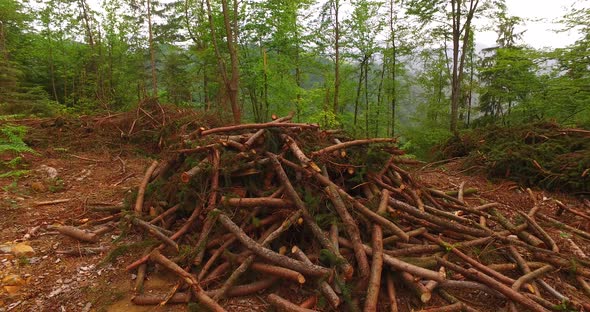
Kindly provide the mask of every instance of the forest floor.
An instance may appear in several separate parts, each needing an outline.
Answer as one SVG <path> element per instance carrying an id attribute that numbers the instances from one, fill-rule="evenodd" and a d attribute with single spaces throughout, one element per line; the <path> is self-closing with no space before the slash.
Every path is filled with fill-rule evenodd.
<path id="1" fill-rule="evenodd" d="M 95 255 L 74 256 L 58 254 L 58 251 L 80 249 L 87 244 L 62 236 L 52 229 L 52 225 L 79 225 L 106 215 L 85 209 L 88 203 L 120 204 L 139 183 L 146 168 L 151 161 L 150 156 L 158 157 L 140 146 L 125 143 L 113 131 L 112 136 L 97 133 L 88 128 L 75 125 L 63 127 L 43 126 L 43 122 L 32 121 L 26 142 L 40 154 L 26 156 L 30 172 L 17 180 L 10 178 L 0 179 L 0 245 L 19 242 L 33 249 L 25 255 L 16 256 L 0 252 L 0 278 L 18 280 L 13 287 L 0 288 L 0 311 L 187 311 L 186 305 L 174 305 L 163 307 L 136 307 L 130 302 L 135 275 L 124 270 L 126 266 L 141 256 L 141 246 L 137 247 L 138 236 L 128 235 L 119 238 L 122 229 L 117 228 L 101 238 L 100 242 L 88 245 L 94 247 L 102 246 L 105 250 Z M 506 215 L 515 214 L 514 207 L 528 210 L 534 205 L 523 188 L 511 182 L 501 181 L 489 181 L 485 177 L 461 172 L 460 159 L 442 165 L 412 169 L 415 176 L 424 183 L 442 190 L 456 190 L 463 181 L 466 188 L 477 188 L 478 193 L 467 198 L 469 203 L 476 205 L 483 201 L 501 203 Z M 572 207 L 583 209 L 584 205 L 575 198 L 567 195 L 533 190 L 538 198 L 543 198 L 541 210 L 553 216 L 556 206 L 550 199 L 558 199 Z M 230 311 L 264 311 L 268 308 L 260 296 L 242 299 L 233 299 L 223 305 Z M 149 276 L 144 289 L 165 292 L 176 284 L 176 277 L 161 272 Z M 578 238 L 565 235 L 558 230 L 547 229 L 559 246 L 569 246 L 565 240 L 572 239 L 586 253 L 590 253 L 590 245 Z M 466 295 L 464 299 L 483 311 L 496 311 L 504 307 Z M 399 306 L 402 312 L 420 308 L 420 304 L 410 296 L 400 298 Z M 115 242 L 130 247 L 112 261 L 104 260 Z M 577 290 L 555 287 L 566 294 L 579 294 Z M 42 205 L 39 202 L 65 200 L 61 203 Z M 48 179 L 48 175 L 57 173 L 57 178 Z M 554 285 L 559 285 L 560 281 L 550 281 Z"/>

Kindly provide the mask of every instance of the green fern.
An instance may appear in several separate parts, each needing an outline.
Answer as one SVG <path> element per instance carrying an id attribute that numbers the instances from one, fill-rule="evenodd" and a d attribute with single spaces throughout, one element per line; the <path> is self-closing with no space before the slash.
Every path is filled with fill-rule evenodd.
<path id="1" fill-rule="evenodd" d="M 38 154 L 37 152 L 28 146 L 23 140 L 23 138 L 27 132 L 27 128 L 23 126 L 19 126 L 7 124 L 0 127 L 0 153 L 6 152 L 10 152 L 16 154 L 25 153 L 29 153 Z"/>

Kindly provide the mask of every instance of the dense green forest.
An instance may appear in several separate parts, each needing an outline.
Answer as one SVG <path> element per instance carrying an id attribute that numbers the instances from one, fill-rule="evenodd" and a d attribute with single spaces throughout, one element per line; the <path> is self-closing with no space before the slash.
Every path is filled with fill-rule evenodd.
<path id="1" fill-rule="evenodd" d="M 270 115 L 295 111 L 298 121 L 313 122 L 332 127 L 343 127 L 357 137 L 400 136 L 407 149 L 423 155 L 428 147 L 464 129 L 490 124 L 505 125 L 539 121 L 554 121 L 566 126 L 590 127 L 590 8 L 573 8 L 560 20 L 563 30 L 574 30 L 578 37 L 572 46 L 551 50 L 536 50 L 524 44 L 519 30 L 524 20 L 509 14 L 503 0 L 266 0 L 102 0 L 99 7 L 90 5 L 88 0 L 41 0 L 33 2 L 2 0 L 0 4 L 0 114 L 38 115 L 82 114 L 133 109 L 143 98 L 156 97 L 163 103 L 216 111 L 235 122 L 268 120 Z M 497 33 L 497 46 L 483 49 L 477 47 L 478 32 L 491 29 Z"/>

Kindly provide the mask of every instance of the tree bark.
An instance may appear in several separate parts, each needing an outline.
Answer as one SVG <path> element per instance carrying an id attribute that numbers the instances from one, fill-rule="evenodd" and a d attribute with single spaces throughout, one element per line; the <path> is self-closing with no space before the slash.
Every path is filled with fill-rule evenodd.
<path id="1" fill-rule="evenodd" d="M 158 161 L 153 161 L 149 168 L 148 168 L 146 172 L 139 188 L 135 205 L 135 213 L 137 216 L 141 216 L 143 212 L 143 205 L 144 201 L 145 191 L 149 182 L 149 180 L 152 174 L 156 168 L 158 164 Z"/>
<path id="2" fill-rule="evenodd" d="M 217 210 L 214 210 L 214 213 L 218 214 L 219 222 L 229 231 L 235 234 L 239 241 L 252 251 L 259 256 L 272 262 L 305 274 L 312 276 L 325 276 L 331 273 L 329 269 L 315 265 L 309 265 L 304 263 L 279 254 L 269 249 L 262 246 L 253 240 L 236 225 L 229 217 Z"/>
<path id="3" fill-rule="evenodd" d="M 184 280 L 191 288 L 192 292 L 199 302 L 208 307 L 211 311 L 222 312 L 226 311 L 216 302 L 208 296 L 200 286 L 196 279 L 189 273 L 184 270 L 179 266 L 164 256 L 156 249 L 149 255 L 149 259 L 153 261 L 158 263 L 176 274 Z"/>
<path id="4" fill-rule="evenodd" d="M 226 39 L 230 55 L 231 69 L 231 79 L 226 83 L 231 103 L 232 112 L 235 124 L 241 123 L 241 114 L 239 102 L 239 86 L 240 80 L 239 65 L 237 47 L 237 28 L 236 28 L 232 29 L 232 25 L 230 22 L 229 9 L 227 4 L 227 0 L 221 0 L 222 6 L 223 16 L 226 33 Z M 237 27 L 237 0 L 234 0 L 234 8 L 233 10 L 234 20 L 233 26 Z"/>
<path id="5" fill-rule="evenodd" d="M 477 8 L 479 4 L 479 0 L 469 0 L 469 8 L 463 25 L 461 24 L 462 18 L 462 0 L 451 0 L 452 12 L 452 20 L 453 58 L 451 92 L 451 114 L 450 131 L 457 136 L 459 108 L 459 104 L 466 53 L 467 48 L 471 31 L 471 23 Z M 461 34 L 463 34 L 463 38 L 461 38 Z"/>
<path id="6" fill-rule="evenodd" d="M 317 310 L 313 310 L 301 307 L 275 294 L 271 294 L 266 297 L 268 302 L 272 304 L 277 310 L 277 311 L 292 312 L 313 312 Z"/>
<path id="7" fill-rule="evenodd" d="M 367 292 L 364 308 L 365 312 L 377 311 L 377 307 L 380 289 L 381 289 L 381 281 L 383 261 L 383 234 L 381 226 L 378 224 L 374 224 L 372 232 L 372 248 L 373 252 L 370 276 Z M 383 190 L 380 204 L 377 213 L 382 214 L 386 212 L 388 201 L 389 193 L 387 190 Z"/>
<path id="8" fill-rule="evenodd" d="M 339 99 L 340 77 L 340 36 L 339 13 L 339 0 L 333 0 L 335 25 L 334 26 L 334 38 L 335 40 L 334 45 L 335 53 L 334 86 L 334 90 L 333 111 L 336 116 L 339 112 Z"/>
<path id="9" fill-rule="evenodd" d="M 156 99 L 158 95 L 157 78 L 155 55 L 155 51 L 153 35 L 152 22 L 151 0 L 146 0 L 147 7 L 148 29 L 149 50 L 150 52 L 151 80 L 152 80 L 152 96 Z"/>

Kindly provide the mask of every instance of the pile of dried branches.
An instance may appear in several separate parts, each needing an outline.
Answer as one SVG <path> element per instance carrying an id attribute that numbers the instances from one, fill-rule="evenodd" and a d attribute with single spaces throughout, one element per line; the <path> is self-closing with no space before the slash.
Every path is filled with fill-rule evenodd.
<path id="1" fill-rule="evenodd" d="M 519 219 L 509 220 L 493 202 L 477 206 L 468 203 L 463 185 L 454 194 L 430 188 L 419 183 L 400 166 L 406 162 L 392 139 L 376 139 L 341 141 L 336 132 L 322 131 L 315 125 L 291 123 L 289 116 L 267 123 L 240 125 L 198 130 L 186 137 L 183 146 L 171 152 L 167 160 L 153 163 L 147 171 L 129 213 L 118 212 L 121 222 L 158 240 L 144 255 L 126 268 L 137 273 L 135 304 L 148 305 L 196 302 L 209 310 L 223 311 L 224 298 L 264 293 L 267 302 L 281 311 L 335 310 L 340 311 L 398 311 L 400 288 L 411 289 L 424 311 L 476 311 L 493 298 L 513 311 L 543 311 L 567 308 L 590 311 L 587 297 L 580 293 L 574 297 L 563 294 L 546 278 L 560 276 L 564 282 L 577 283 L 589 296 L 590 260 L 563 253 L 542 225 L 554 226 L 589 240 L 589 233 L 569 226 L 541 212 L 538 205 L 528 212 L 518 211 Z M 143 294 L 143 282 L 149 267 L 158 265 L 178 275 L 178 283 L 167 295 Z M 61 233 L 95 243 L 97 233 L 62 226 Z M 299 300 L 280 291 L 287 282 L 299 286 Z M 455 295 L 458 291 L 478 294 L 480 302 L 466 301 Z M 562 212 L 586 215 L 564 205 Z"/>

